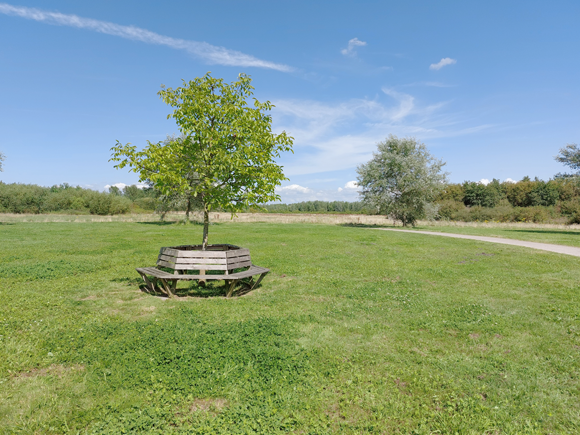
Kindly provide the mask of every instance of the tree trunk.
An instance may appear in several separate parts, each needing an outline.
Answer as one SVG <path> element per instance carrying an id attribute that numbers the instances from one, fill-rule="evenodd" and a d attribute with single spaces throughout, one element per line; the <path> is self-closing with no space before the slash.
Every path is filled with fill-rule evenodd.
<path id="1" fill-rule="evenodd" d="M 209 220 L 209 211 L 205 203 L 204 204 L 203 206 L 204 210 L 204 224 L 203 235 L 202 250 L 205 251 L 207 247 L 208 241 Z"/>
<path id="2" fill-rule="evenodd" d="M 190 221 L 191 203 L 191 198 L 189 195 L 187 200 L 186 217 L 186 223 L 189 223 Z"/>

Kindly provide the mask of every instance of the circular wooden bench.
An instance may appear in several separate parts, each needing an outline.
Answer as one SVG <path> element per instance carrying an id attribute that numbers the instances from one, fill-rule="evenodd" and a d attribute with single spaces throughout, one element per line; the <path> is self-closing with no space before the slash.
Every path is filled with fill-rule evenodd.
<path id="1" fill-rule="evenodd" d="M 250 290 L 258 286 L 270 269 L 252 265 L 249 249 L 227 244 L 209 245 L 205 251 L 201 251 L 201 245 L 186 245 L 171 247 L 161 247 L 156 267 L 137 268 L 136 270 L 141 276 L 149 289 L 154 292 L 159 290 L 172 297 L 178 281 L 183 280 L 198 280 L 202 281 L 217 280 L 225 280 L 228 287 L 227 297 L 231 296 L 236 286 L 242 279 L 250 278 L 248 285 Z M 253 276 L 260 275 L 254 283 Z M 207 275 L 206 271 L 215 271 Z M 238 269 L 245 269 L 241 271 L 234 272 Z"/>

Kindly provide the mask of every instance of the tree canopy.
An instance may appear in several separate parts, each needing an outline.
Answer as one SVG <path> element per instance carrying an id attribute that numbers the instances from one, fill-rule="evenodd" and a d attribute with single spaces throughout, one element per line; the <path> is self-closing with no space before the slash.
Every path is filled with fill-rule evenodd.
<path id="1" fill-rule="evenodd" d="M 562 163 L 567 166 L 577 171 L 580 170 L 580 150 L 577 144 L 567 144 L 566 147 L 559 149 L 559 155 L 555 157 L 555 160 Z"/>
<path id="2" fill-rule="evenodd" d="M 215 208 L 227 210 L 233 214 L 249 207 L 281 199 L 274 190 L 285 179 L 281 166 L 274 161 L 284 151 L 292 151 L 293 138 L 284 133 L 276 134 L 271 131 L 272 118 L 268 113 L 273 106 L 269 101 L 262 103 L 254 98 L 250 106 L 247 100 L 253 95 L 250 76 L 240 74 L 237 81 L 227 84 L 221 79 L 212 78 L 209 72 L 203 77 L 192 80 L 175 89 L 163 87 L 159 94 L 162 100 L 174 109 L 167 117 L 175 120 L 181 135 L 173 140 L 148 144 L 141 152 L 130 144 L 123 145 L 119 142 L 113 147 L 111 160 L 118 163 L 115 168 L 131 167 L 133 172 L 138 173 L 141 181 L 152 185 L 165 195 L 185 195 L 199 199 L 204 215 L 203 249 L 207 247 L 208 236 L 209 212 Z"/>
<path id="3" fill-rule="evenodd" d="M 445 163 L 432 157 L 423 143 L 419 143 L 413 138 L 398 138 L 391 134 L 386 140 L 377 144 L 377 151 L 371 160 L 357 168 L 358 177 L 358 183 L 363 201 L 376 209 L 378 213 L 387 215 L 402 222 L 404 226 L 409 224 L 414 225 L 417 220 L 425 216 L 438 193 L 444 188 L 447 174 L 441 171 Z"/>
<path id="4" fill-rule="evenodd" d="M 0 172 L 4 171 L 3 170 L 3 162 L 5 158 L 5 157 L 0 151 Z"/>

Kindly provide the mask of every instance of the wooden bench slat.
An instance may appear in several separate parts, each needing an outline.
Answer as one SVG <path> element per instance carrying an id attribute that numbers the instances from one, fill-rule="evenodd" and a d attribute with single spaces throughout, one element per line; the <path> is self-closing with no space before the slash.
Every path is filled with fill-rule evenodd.
<path id="1" fill-rule="evenodd" d="M 182 258 L 226 258 L 226 253 L 229 251 L 212 251 L 190 250 L 178 250 L 170 248 L 160 248 L 160 255 L 168 255 L 177 257 Z"/>
<path id="2" fill-rule="evenodd" d="M 248 259 L 249 260 L 244 260 L 242 261 L 229 263 L 227 264 L 228 270 L 236 269 L 238 268 L 251 266 L 252 264 L 250 260 Z"/>
<path id="3" fill-rule="evenodd" d="M 250 250 L 246 248 L 241 248 L 243 249 L 238 249 L 230 251 L 224 251 L 226 252 L 226 256 L 227 258 L 231 258 L 241 256 L 250 256 Z"/>
<path id="4" fill-rule="evenodd" d="M 228 270 L 228 266 L 224 264 L 223 265 L 209 264 L 181 264 L 177 263 L 173 265 L 169 268 L 176 270 L 224 270 L 222 271 Z M 159 266 L 161 262 L 158 262 Z M 164 267 L 168 267 L 170 266 L 162 266 Z"/>
<path id="5" fill-rule="evenodd" d="M 195 275 L 184 274 L 175 275 L 158 269 L 154 267 L 136 268 L 137 272 L 142 273 L 163 279 L 172 281 L 175 280 L 221 280 L 240 279 L 256 275 L 261 273 L 265 273 L 270 271 L 269 269 L 252 265 L 248 270 L 227 275 L 223 274 Z"/>
<path id="6" fill-rule="evenodd" d="M 161 260 L 177 264 L 227 264 L 227 258 L 192 258 L 172 257 L 163 255 L 159 255 L 158 260 Z"/>

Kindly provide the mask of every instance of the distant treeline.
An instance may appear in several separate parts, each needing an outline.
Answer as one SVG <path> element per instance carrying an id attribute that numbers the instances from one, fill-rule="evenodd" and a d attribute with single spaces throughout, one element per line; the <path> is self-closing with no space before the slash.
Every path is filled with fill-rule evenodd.
<path id="1" fill-rule="evenodd" d="M 106 215 L 126 213 L 132 211 L 154 211 L 157 205 L 156 192 L 152 189 L 140 189 L 135 186 L 127 186 L 122 191 L 113 187 L 109 193 L 100 192 L 79 187 L 73 187 L 67 184 L 57 185 L 50 187 L 45 187 L 29 184 L 8 184 L 0 182 L 0 213 L 54 213 Z"/>
<path id="2" fill-rule="evenodd" d="M 487 185 L 469 181 L 459 184 L 448 184 L 436 199 L 430 219 L 460 221 L 539 222 L 580 223 L 580 177 L 567 176 L 545 181 L 527 177 L 517 182 L 502 182 L 494 179 Z M 184 199 L 163 197 L 155 188 L 139 188 L 134 185 L 121 188 L 111 187 L 108 192 L 101 192 L 65 184 L 49 187 L 27 184 L 7 184 L 0 182 L 0 213 L 52 213 L 108 215 L 131 212 L 135 213 L 179 211 L 186 211 L 187 204 Z M 362 202 L 328 201 L 307 201 L 293 204 L 267 204 L 262 209 L 252 208 L 248 212 L 291 213 L 330 213 L 377 214 L 374 210 Z"/>
<path id="3" fill-rule="evenodd" d="M 308 201 L 289 204 L 271 204 L 263 206 L 269 213 L 341 213 L 364 214 L 374 214 L 373 210 L 361 202 L 356 202 L 334 201 L 330 202 L 324 201 Z"/>
<path id="4" fill-rule="evenodd" d="M 465 182 L 461 184 L 449 184 L 437 198 L 438 210 L 437 219 L 445 219 L 457 221 L 539 222 L 556 221 L 567 221 L 571 223 L 580 223 L 580 178 L 567 176 L 545 181 L 536 178 L 532 181 L 528 176 L 517 182 L 500 182 L 494 179 L 487 185 L 476 182 Z"/>

